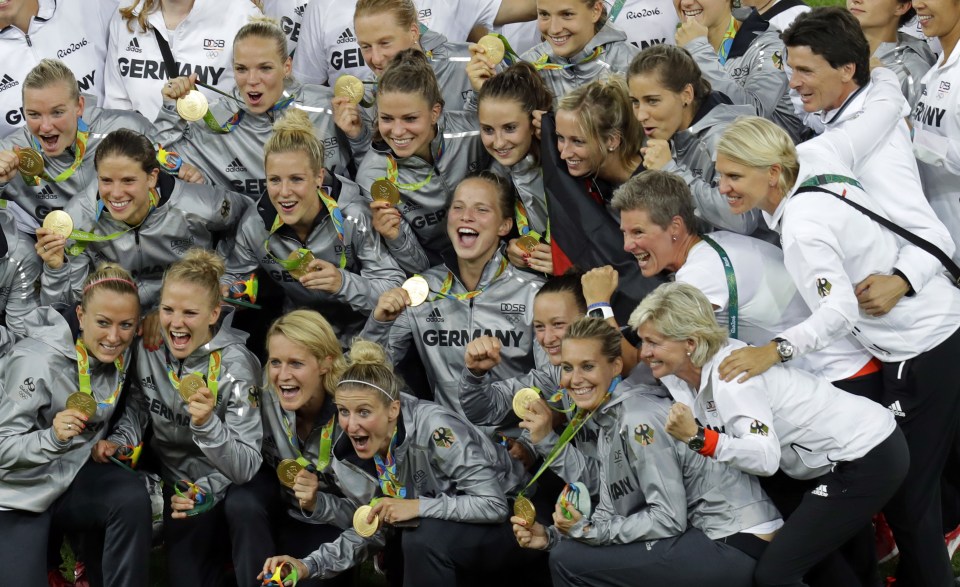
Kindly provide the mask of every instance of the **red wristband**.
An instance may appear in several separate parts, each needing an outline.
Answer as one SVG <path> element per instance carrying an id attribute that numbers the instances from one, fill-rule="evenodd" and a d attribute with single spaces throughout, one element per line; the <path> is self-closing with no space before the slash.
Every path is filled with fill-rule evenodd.
<path id="1" fill-rule="evenodd" d="M 719 433 L 716 431 L 705 427 L 704 434 L 705 442 L 703 448 L 697 452 L 704 456 L 712 457 L 718 444 L 719 438 Z"/>

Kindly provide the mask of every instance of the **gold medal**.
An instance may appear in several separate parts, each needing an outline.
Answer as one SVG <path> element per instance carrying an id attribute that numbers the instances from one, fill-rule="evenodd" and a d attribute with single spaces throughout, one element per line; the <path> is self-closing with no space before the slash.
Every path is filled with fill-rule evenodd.
<path id="1" fill-rule="evenodd" d="M 379 517 L 375 515 L 371 523 L 367 523 L 367 518 L 372 509 L 370 505 L 361 505 L 356 511 L 353 517 L 353 526 L 358 535 L 362 537 L 370 537 L 376 532 L 379 527 Z"/>
<path id="2" fill-rule="evenodd" d="M 299 260 L 298 264 L 294 267 L 288 270 L 289 274 L 294 278 L 298 280 L 309 272 L 308 266 L 315 258 L 312 252 L 308 251 L 302 253 L 299 249 L 292 252 L 288 257 L 288 261 Z"/>
<path id="3" fill-rule="evenodd" d="M 180 381 L 178 389 L 180 395 L 184 401 L 189 403 L 190 399 L 197 391 L 199 389 L 206 386 L 203 376 L 193 373 L 185 376 Z"/>
<path id="4" fill-rule="evenodd" d="M 54 233 L 62 236 L 67 239 L 72 232 L 74 227 L 72 219 L 69 214 L 61 210 L 53 210 L 47 214 L 43 222 L 43 228 L 47 229 Z"/>
<path id="5" fill-rule="evenodd" d="M 523 519 L 526 523 L 527 528 L 532 528 L 535 522 L 535 517 L 536 511 L 534 506 L 530 500 L 523 496 L 518 496 L 515 500 L 513 510 L 514 516 Z"/>
<path id="6" fill-rule="evenodd" d="M 512 402 L 512 407 L 515 414 L 522 419 L 525 419 L 528 414 L 528 405 L 533 402 L 541 398 L 540 394 L 535 389 L 527 387 L 519 390 L 515 393 Z"/>
<path id="7" fill-rule="evenodd" d="M 42 174 L 44 170 L 44 161 L 41 154 L 37 150 L 29 148 L 19 149 L 17 153 L 19 161 L 18 164 L 18 169 L 21 174 L 28 176 L 38 176 Z"/>
<path id="8" fill-rule="evenodd" d="M 394 183 L 384 179 L 374 181 L 370 189 L 371 195 L 374 201 L 385 201 L 395 206 L 400 202 L 400 195 L 399 190 Z"/>
<path id="9" fill-rule="evenodd" d="M 503 41 L 493 34 L 487 34 L 479 39 L 477 44 L 485 49 L 485 56 L 491 64 L 495 65 L 500 63 L 503 59 L 505 55 L 505 47 Z"/>
<path id="10" fill-rule="evenodd" d="M 295 479 L 299 473 L 304 468 L 298 461 L 291 459 L 284 459 L 279 464 L 277 468 L 277 472 L 280 483 L 285 486 L 292 489 L 295 483 Z"/>
<path id="11" fill-rule="evenodd" d="M 346 97 L 354 104 L 358 104 L 364 99 L 364 83 L 358 78 L 351 75 L 341 75 L 334 84 L 334 97 Z"/>
<path id="12" fill-rule="evenodd" d="M 528 234 L 520 237 L 517 241 L 517 245 L 528 253 L 533 253 L 540 241 L 535 237 Z"/>
<path id="13" fill-rule="evenodd" d="M 185 120 L 192 122 L 201 120 L 208 110 L 208 101 L 205 95 L 196 90 L 190 90 L 187 94 L 180 98 L 176 102 L 176 108 L 179 115 Z"/>
<path id="14" fill-rule="evenodd" d="M 429 294 L 429 286 L 426 280 L 422 276 L 416 275 L 407 279 L 401 286 L 408 294 L 410 298 L 412 307 L 416 307 L 425 302 Z"/>
<path id="15" fill-rule="evenodd" d="M 78 391 L 68 396 L 66 403 L 66 408 L 76 410 L 88 417 L 92 417 L 96 414 L 97 408 L 97 403 L 91 394 Z"/>

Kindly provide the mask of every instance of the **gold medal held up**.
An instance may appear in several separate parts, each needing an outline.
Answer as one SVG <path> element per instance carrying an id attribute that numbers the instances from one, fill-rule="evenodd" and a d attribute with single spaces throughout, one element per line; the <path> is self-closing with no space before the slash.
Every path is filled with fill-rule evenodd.
<path id="1" fill-rule="evenodd" d="M 500 63 L 503 59 L 505 55 L 505 46 L 502 40 L 494 34 L 487 34 L 479 39 L 477 44 L 485 49 L 485 56 L 491 64 L 495 65 Z"/>
<path id="2" fill-rule="evenodd" d="M 528 405 L 531 403 L 541 398 L 540 394 L 535 389 L 527 387 L 517 391 L 512 400 L 512 407 L 515 414 L 521 419 L 525 419 L 528 413 Z"/>
<path id="3" fill-rule="evenodd" d="M 181 118 L 190 122 L 201 120 L 208 110 L 208 101 L 205 95 L 195 89 L 190 91 L 176 101 L 176 109 Z"/>
<path id="4" fill-rule="evenodd" d="M 72 219 L 68 213 L 62 210 L 53 210 L 47 214 L 43 222 L 43 227 L 55 234 L 68 238 L 73 231 L 74 225 Z"/>
<path id="5" fill-rule="evenodd" d="M 532 528 L 536 519 L 535 517 L 536 513 L 535 507 L 529 499 L 521 495 L 515 499 L 513 510 L 515 516 L 524 520 L 528 528 Z"/>
<path id="6" fill-rule="evenodd" d="M 373 521 L 368 524 L 367 518 L 373 508 L 368 505 L 361 505 L 356 511 L 353 517 L 353 526 L 358 535 L 365 537 L 369 537 L 376 533 L 380 521 L 378 516 L 374 516 Z"/>
<path id="7" fill-rule="evenodd" d="M 298 280 L 308 273 L 308 266 L 316 258 L 311 251 L 304 251 L 299 249 L 292 252 L 288 257 L 287 261 L 299 261 L 296 265 L 288 270 L 289 274 L 294 278 Z"/>
<path id="8" fill-rule="evenodd" d="M 370 189 L 372 197 L 374 201 L 385 201 L 395 206 L 400 202 L 400 191 L 394 183 L 384 179 L 380 179 L 373 182 Z"/>
<path id="9" fill-rule="evenodd" d="M 91 394 L 78 391 L 68 396 L 65 406 L 68 409 L 73 409 L 83 413 L 86 417 L 91 417 L 95 415 L 97 410 L 97 403 Z"/>
<path id="10" fill-rule="evenodd" d="M 418 306 L 425 302 L 429 294 L 429 286 L 426 280 L 422 276 L 416 275 L 407 279 L 401 286 L 408 294 L 410 298 L 412 307 Z"/>
<path id="11" fill-rule="evenodd" d="M 41 154 L 37 150 L 29 148 L 24 148 L 17 151 L 18 159 L 18 170 L 22 175 L 33 177 L 41 175 L 44 170 L 44 162 Z"/>
<path id="12" fill-rule="evenodd" d="M 520 237 L 517 241 L 517 245 L 528 253 L 533 253 L 540 241 L 535 237 L 528 234 Z"/>
<path id="13" fill-rule="evenodd" d="M 304 467 L 298 462 L 292 459 L 284 459 L 279 464 L 277 468 L 277 472 L 280 483 L 285 486 L 292 489 L 294 485 L 296 477 Z"/>
<path id="14" fill-rule="evenodd" d="M 184 376 L 180 381 L 178 389 L 180 395 L 185 402 L 189 402 L 191 397 L 201 388 L 206 386 L 206 382 L 204 381 L 203 377 L 194 373 Z"/>
<path id="15" fill-rule="evenodd" d="M 334 97 L 346 97 L 354 104 L 360 104 L 364 97 L 364 83 L 358 78 L 351 75 L 341 75 L 334 84 Z"/>

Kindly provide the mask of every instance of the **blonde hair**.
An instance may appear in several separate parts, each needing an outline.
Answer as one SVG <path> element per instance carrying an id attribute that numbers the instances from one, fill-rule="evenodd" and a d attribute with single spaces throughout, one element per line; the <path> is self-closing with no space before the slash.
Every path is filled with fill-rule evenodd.
<path id="1" fill-rule="evenodd" d="M 419 31 L 419 24 L 417 16 L 417 9 L 412 0 L 358 0 L 356 4 L 354 19 L 364 16 L 378 14 L 385 12 L 391 12 L 396 20 L 396 24 L 401 28 L 406 29 L 412 26 L 417 26 Z"/>
<path id="2" fill-rule="evenodd" d="M 236 34 L 233 41 L 234 51 L 238 42 L 250 37 L 272 40 L 276 45 L 277 53 L 280 63 L 285 63 L 289 57 L 289 53 L 287 45 L 287 37 L 280 26 L 279 22 L 275 19 L 264 16 L 256 16 L 250 18 L 250 22 L 242 27 Z"/>
<path id="3" fill-rule="evenodd" d="M 138 24 L 141 31 L 145 32 L 151 28 L 148 22 L 148 18 L 150 14 L 160 9 L 161 0 L 134 0 L 130 6 L 118 9 L 121 16 L 126 22 L 126 25 L 129 32 L 134 32 L 134 21 Z M 142 4 L 138 14 L 135 14 L 137 6 Z"/>
<path id="4" fill-rule="evenodd" d="M 27 75 L 24 80 L 22 89 L 25 93 L 26 89 L 42 89 L 59 82 L 67 85 L 72 100 L 79 100 L 80 96 L 79 87 L 75 76 L 71 69 L 62 61 L 54 59 L 42 59 Z"/>
<path id="5" fill-rule="evenodd" d="M 273 124 L 273 133 L 264 145 L 264 166 L 271 154 L 303 152 L 308 156 L 311 170 L 316 176 L 324 166 L 324 150 L 316 136 L 313 124 L 308 115 L 302 110 L 294 108 L 288 108 L 285 113 Z"/>
<path id="6" fill-rule="evenodd" d="M 624 167 L 629 167 L 634 159 L 641 156 L 641 149 L 643 145 L 643 133 L 642 128 L 632 112 L 632 106 L 625 80 L 621 75 L 615 74 L 578 87 L 560 99 L 557 110 L 565 110 L 578 114 L 579 123 L 584 133 L 594 140 L 602 155 L 606 155 L 605 141 L 609 138 L 620 137 L 620 145 L 616 153 Z"/>
<path id="7" fill-rule="evenodd" d="M 644 323 L 648 323 L 661 334 L 670 340 L 681 341 L 692 340 L 697 347 L 691 352 L 690 359 L 694 365 L 701 367 L 720 350 L 727 340 L 728 336 L 727 330 L 718 324 L 711 304 L 702 292 L 692 285 L 680 282 L 662 284 L 645 297 L 629 318 L 629 325 L 636 330 Z"/>
<path id="8" fill-rule="evenodd" d="M 301 309 L 287 313 L 273 322 L 266 335 L 267 342 L 274 336 L 281 335 L 304 348 L 321 363 L 329 357 L 331 361 L 329 370 L 321 376 L 321 386 L 330 397 L 334 397 L 337 383 L 347 366 L 340 344 L 329 322 L 317 311 Z"/>
<path id="9" fill-rule="evenodd" d="M 753 116 L 738 117 L 723 134 L 717 146 L 717 156 L 721 155 L 740 165 L 759 169 L 768 168 L 775 164 L 782 167 L 777 186 L 785 197 L 796 182 L 799 171 L 799 163 L 796 148 L 792 140 L 784 130 L 772 122 L 762 118 Z"/>
<path id="10" fill-rule="evenodd" d="M 400 379 L 393 373 L 393 369 L 382 346 L 376 343 L 360 339 L 355 339 L 350 350 L 347 366 L 340 379 L 338 388 L 365 389 L 369 391 L 377 391 L 377 395 L 386 406 L 399 399 L 400 389 Z"/>
<path id="11" fill-rule="evenodd" d="M 139 296 L 137 286 L 129 272 L 117 263 L 100 263 L 94 272 L 89 274 L 83 283 L 81 302 L 81 307 L 86 310 L 91 299 L 98 291 L 103 291 L 113 295 L 132 295 L 137 298 L 139 305 Z"/>
<path id="12" fill-rule="evenodd" d="M 225 264 L 223 258 L 218 254 L 212 251 L 200 248 L 191 248 L 180 261 L 175 262 L 165 271 L 162 282 L 162 287 L 173 281 L 189 283 L 203 288 L 207 291 L 211 308 L 218 307 L 221 299 L 220 286 L 220 280 L 225 272 Z"/>
<path id="13" fill-rule="evenodd" d="M 595 340 L 601 344 L 601 353 L 608 361 L 612 362 L 621 357 L 621 333 L 602 318 L 583 317 L 571 324 L 563 338 L 561 344 L 568 340 Z"/>

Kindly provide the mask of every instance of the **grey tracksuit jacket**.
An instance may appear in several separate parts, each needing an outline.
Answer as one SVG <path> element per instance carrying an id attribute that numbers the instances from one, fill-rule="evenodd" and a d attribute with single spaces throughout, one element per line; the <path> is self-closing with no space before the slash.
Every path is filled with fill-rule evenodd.
<path id="1" fill-rule="evenodd" d="M 16 230 L 15 220 L 10 212 L 0 208 L 0 358 L 9 350 L 17 339 L 25 335 L 25 317 L 37 307 L 39 299 L 36 291 L 35 284 L 39 277 L 42 263 L 40 257 L 36 254 L 33 241 Z"/>
<path id="2" fill-rule="evenodd" d="M 671 402 L 665 389 L 646 386 L 619 389 L 594 418 L 601 429 L 597 448 L 600 460 L 600 501 L 590 518 L 581 519 L 569 532 L 569 537 L 594 545 L 621 544 L 679 536 L 690 526 L 699 529 L 712 539 L 718 539 L 778 518 L 779 514 L 754 477 L 714 462 L 691 450 L 665 432 L 664 427 Z"/>
<path id="3" fill-rule="evenodd" d="M 881 43 L 876 50 L 873 55 L 896 74 L 901 83 L 901 89 L 911 108 L 915 106 L 921 94 L 921 80 L 936 60 L 936 56 L 926 41 L 901 32 L 897 32 L 897 43 Z"/>
<path id="4" fill-rule="evenodd" d="M 306 242 L 302 242 L 290 226 L 282 226 L 269 238 L 270 254 L 265 250 L 265 243 L 278 213 L 265 194 L 256 205 L 249 208 L 242 219 L 236 234 L 236 242 L 227 264 L 227 273 L 222 281 L 228 285 L 261 267 L 284 290 L 286 310 L 305 307 L 319 311 L 328 319 L 344 348 L 349 347 L 351 339 L 359 333 L 381 294 L 388 289 L 400 286 L 405 276 L 384 245 L 380 236 L 372 227 L 369 206 L 359 198 L 359 188 L 352 181 L 332 175 L 325 183 L 331 197 L 337 200 L 343 217 L 344 238 L 341 242 L 328 212 L 323 205 Z M 333 294 L 307 289 L 276 262 L 274 257 L 284 260 L 298 248 L 307 248 L 317 257 L 339 267 L 341 252 L 346 256 L 346 266 L 340 270 L 343 282 L 340 291 Z"/>
<path id="5" fill-rule="evenodd" d="M 554 106 L 566 94 L 580 86 L 613 73 L 625 75 L 631 61 L 641 50 L 628 42 L 625 33 L 610 26 L 603 26 L 580 52 L 569 58 L 564 58 L 554 55 L 548 42 L 543 42 L 521 55 L 522 60 L 534 63 L 541 62 L 545 55 L 548 63 L 566 66 L 572 63 L 579 63 L 563 69 L 541 69 L 540 74 L 554 95 Z M 598 47 L 602 47 L 602 52 L 597 58 L 581 64 Z"/>
<path id="6" fill-rule="evenodd" d="M 231 483 L 242 484 L 252 479 L 262 465 L 261 444 L 263 432 L 259 406 L 261 373 L 258 360 L 244 345 L 247 334 L 231 328 L 232 314 L 228 309 L 212 339 L 181 362 L 170 354 L 164 344 L 155 352 L 147 351 L 141 344 L 138 349 L 137 374 L 126 409 L 108 439 L 123 445 L 135 445 L 143 440 L 148 424 L 154 429 L 150 445 L 160 461 L 161 477 L 168 483 L 184 480 L 192 481 L 218 501 L 222 500 Z M 170 380 L 168 369 L 172 369 L 178 377 L 197 372 L 209 382 L 209 358 L 214 351 L 221 352 L 221 365 L 215 409 L 207 421 L 200 427 L 194 425 L 186 404 Z"/>
<path id="7" fill-rule="evenodd" d="M 716 147 L 724 131 L 737 117 L 753 115 L 753 111 L 746 105 L 731 105 L 726 97 L 715 92 L 705 99 L 689 128 L 674 135 L 671 140 L 672 159 L 662 170 L 679 175 L 689 186 L 694 197 L 698 217 L 713 226 L 748 235 L 755 231 L 759 223 L 760 213 L 757 209 L 741 215 L 731 212 L 725 197 L 719 191 L 719 181 L 715 169 Z"/>
<path id="8" fill-rule="evenodd" d="M 734 39 L 725 64 L 721 65 L 716 52 L 705 36 L 696 38 L 685 45 L 714 89 L 728 96 L 734 104 L 745 104 L 753 107 L 756 115 L 769 119 L 785 129 L 796 142 L 802 125 L 788 94 L 788 78 L 783 69 L 786 57 L 785 49 L 779 32 L 753 10 L 735 10 L 734 17 L 741 21 L 741 26 Z"/>
<path id="9" fill-rule="evenodd" d="M 394 453 L 397 465 L 397 476 L 406 489 L 406 499 L 419 499 L 419 517 L 482 524 L 501 523 L 508 518 L 508 495 L 514 495 L 523 488 L 526 477 L 521 464 L 460 416 L 443 407 L 402 394 L 398 438 Z M 312 576 L 328 578 L 361 562 L 369 550 L 384 543 L 383 527 L 371 538 L 360 537 L 352 528 L 346 529 L 336 541 L 324 545 L 304 559 Z M 344 433 L 335 444 L 333 467 L 338 485 L 355 508 L 382 494 L 371 462 L 358 460 L 349 439 Z"/>
<path id="10" fill-rule="evenodd" d="M 137 112 L 102 109 L 91 105 L 90 98 L 85 96 L 88 101 L 82 118 L 89 130 L 87 146 L 80 165 L 70 177 L 60 182 L 49 182 L 41 179 L 39 186 L 28 185 L 19 174 L 6 184 L 0 184 L 0 197 L 15 202 L 40 224 L 50 210 L 63 209 L 74 196 L 86 193 L 90 186 L 97 184 L 94 156 L 100 141 L 112 131 L 123 128 L 130 129 L 145 135 L 152 141 L 157 141 L 157 132 L 153 125 Z M 70 147 L 54 159 L 43 154 L 46 174 L 54 178 L 71 167 L 75 161 L 75 147 Z M 0 151 L 16 148 L 34 148 L 33 136 L 25 125 L 0 142 Z"/>
<path id="11" fill-rule="evenodd" d="M 141 225 L 111 241 L 93 242 L 77 257 L 67 256 L 64 265 L 55 270 L 44 264 L 41 280 L 41 304 L 73 303 L 79 300 L 82 284 L 91 268 L 104 261 L 117 262 L 130 272 L 137 283 L 144 313 L 153 308 L 159 300 L 163 272 L 172 263 L 180 259 L 187 250 L 194 247 L 213 248 L 214 231 L 232 231 L 251 202 L 241 195 L 208 185 L 189 184 L 160 173 L 157 189 L 160 196 L 158 206 L 150 212 Z M 66 209 L 73 220 L 76 229 L 103 235 L 128 230 L 129 225 L 113 220 L 108 211 L 99 209 L 99 200 L 87 195 L 71 200 Z"/>
<path id="12" fill-rule="evenodd" d="M 526 211 L 529 228 L 542 236 L 546 236 L 549 222 L 548 211 L 543 180 L 543 171 L 541 166 L 535 161 L 533 156 L 529 154 L 511 167 L 507 168 L 494 161 L 489 168 L 496 173 L 511 180 Z M 519 229 L 515 216 L 515 226 Z"/>
<path id="13" fill-rule="evenodd" d="M 106 425 L 113 414 L 117 402 L 101 403 L 83 432 L 65 442 L 61 442 L 53 431 L 52 422 L 56 414 L 64 410 L 67 397 L 79 389 L 75 336 L 67 322 L 58 312 L 43 306 L 24 319 L 28 337 L 20 341 L 0 363 L 0 381 L 2 385 L 2 398 L 0 402 L 0 507 L 29 512 L 44 512 L 70 485 L 78 472 L 91 456 L 92 447 L 107 434 Z M 89 352 L 92 395 L 100 402 L 109 398 L 123 381 L 125 373 L 118 373 L 113 363 L 101 363 Z M 125 372 L 129 367 L 130 350 L 124 353 Z"/>
<path id="14" fill-rule="evenodd" d="M 279 114 L 273 112 L 254 114 L 247 111 L 238 89 L 234 91 L 235 101 L 224 98 L 210 104 L 210 111 L 220 124 L 224 124 L 239 110 L 243 115 L 239 125 L 230 133 L 222 134 L 213 132 L 201 121 L 189 123 L 180 118 L 176 111 L 174 102 L 165 100 L 156 120 L 160 141 L 166 148 L 175 150 L 186 160 L 198 167 L 210 181 L 227 189 L 243 193 L 255 201 L 266 190 L 263 147 L 273 132 L 273 124 Z M 332 90 L 326 87 L 301 84 L 295 81 L 289 81 L 283 96 L 294 95 L 294 103 L 287 108 L 299 108 L 308 114 L 324 150 L 324 165 L 326 169 L 344 175 L 350 175 L 350 151 L 345 139 L 335 126 L 330 102 L 333 96 Z"/>
<path id="15" fill-rule="evenodd" d="M 447 205 L 458 183 L 469 174 L 488 167 L 489 157 L 481 142 L 476 113 L 446 111 L 439 118 L 437 135 L 430 145 L 434 160 L 432 164 L 417 156 L 396 159 L 398 171 L 397 184 L 415 185 L 431 177 L 429 182 L 415 190 L 400 188 L 401 199 L 398 208 L 403 218 L 400 227 L 400 236 L 393 241 L 386 241 L 387 247 L 403 269 L 409 273 L 424 271 L 441 261 L 440 253 L 450 245 L 446 230 Z M 370 187 L 376 179 L 386 179 L 389 149 L 385 143 L 375 142 L 360 164 L 356 178 L 365 202 L 372 202 Z"/>
<path id="16" fill-rule="evenodd" d="M 543 284 L 543 278 L 519 270 L 507 262 L 501 275 L 494 279 L 504 257 L 502 249 L 487 263 L 478 286 L 482 293 L 471 299 L 461 300 L 451 297 L 435 299 L 448 273 L 454 277 L 450 294 L 462 294 L 468 291 L 459 280 L 456 260 L 451 260 L 422 274 L 430 286 L 428 301 L 418 306 L 406 308 L 394 322 L 379 322 L 371 314 L 360 337 L 381 343 L 395 362 L 405 355 L 411 343 L 415 345 L 422 360 L 437 403 L 461 414 L 458 386 L 464 366 L 465 346 L 480 335 L 496 336 L 502 343 L 500 364 L 490 372 L 494 378 L 514 377 L 528 372 L 537 364 L 547 364 L 545 359 L 535 363 L 535 355 L 544 353 L 535 343 L 532 328 L 532 307 L 535 294 Z"/>

